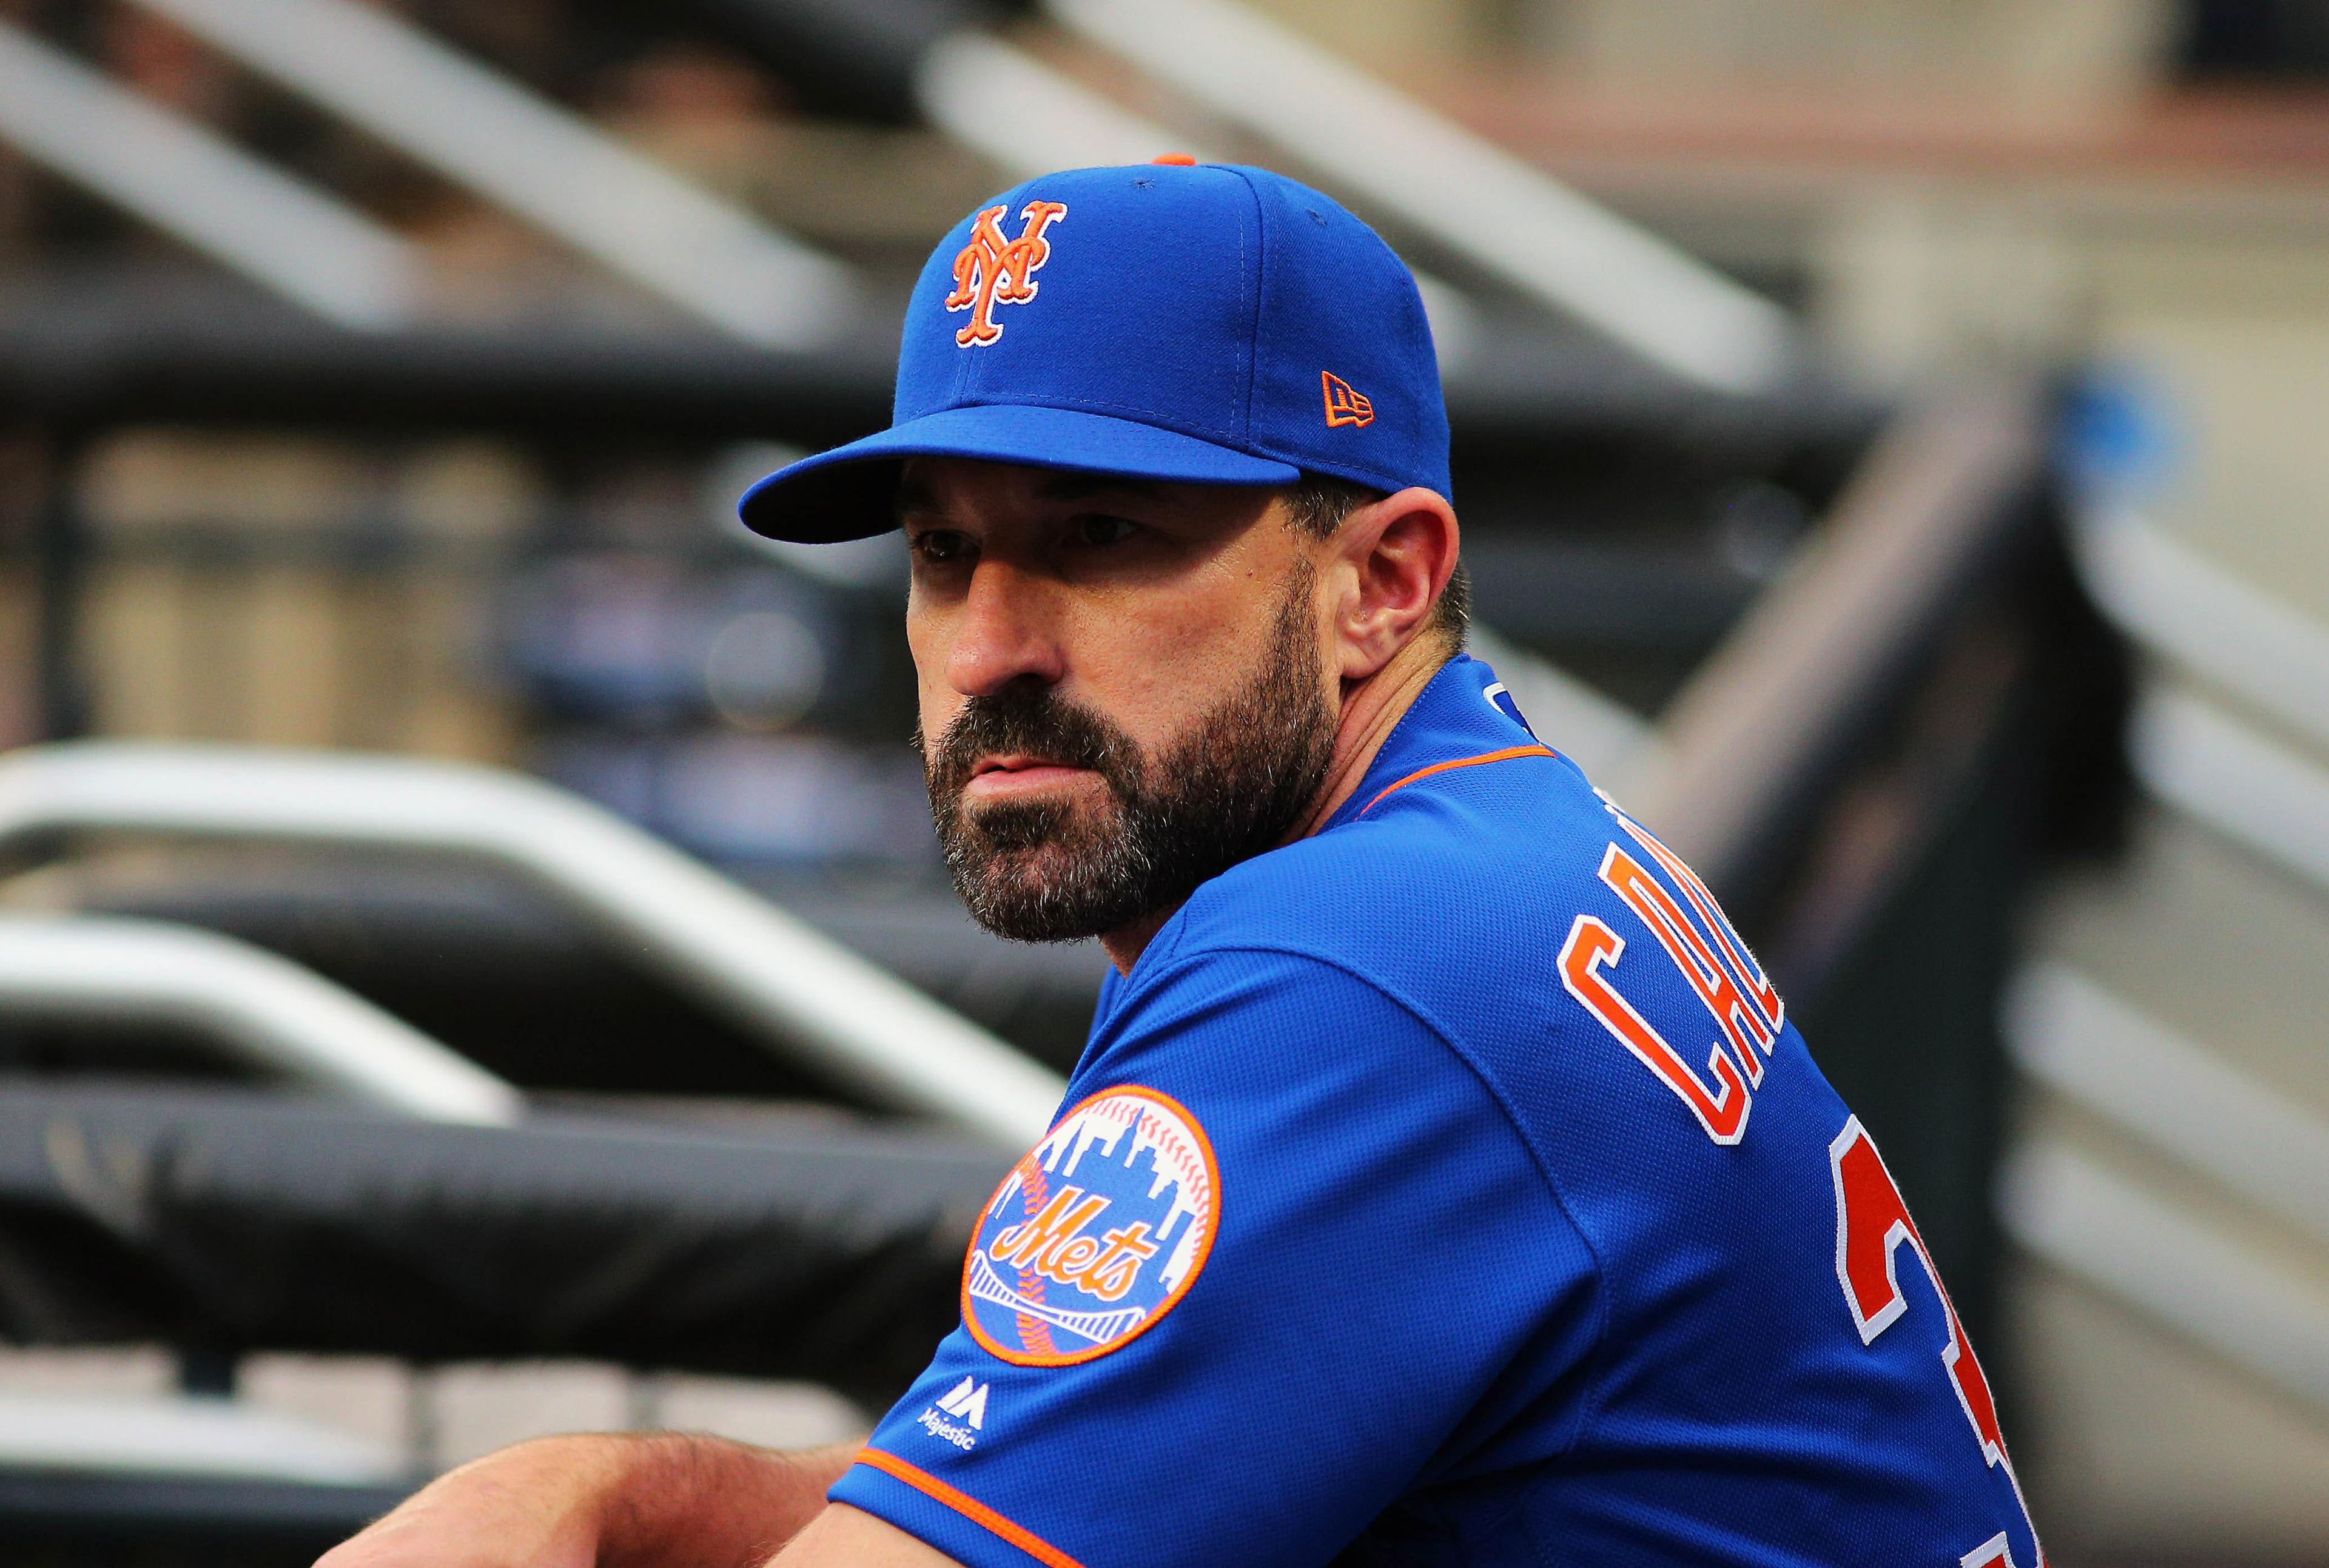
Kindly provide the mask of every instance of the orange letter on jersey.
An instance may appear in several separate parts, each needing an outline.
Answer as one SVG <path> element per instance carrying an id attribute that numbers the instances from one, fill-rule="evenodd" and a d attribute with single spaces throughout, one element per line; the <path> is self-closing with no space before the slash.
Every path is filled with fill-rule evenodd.
<path id="1" fill-rule="evenodd" d="M 1738 1068 L 1718 1045 L 1711 1052 L 1708 1066 L 1719 1087 L 1711 1091 L 1698 1079 L 1678 1053 L 1604 978 L 1599 971 L 1622 958 L 1627 943 L 1592 914 L 1579 914 L 1558 958 L 1564 987 L 1633 1053 L 1683 1100 L 1714 1142 L 1729 1145 L 1740 1140 L 1750 1109 L 1749 1091 Z"/>
<path id="2" fill-rule="evenodd" d="M 1635 860 L 1613 843 L 1608 846 L 1599 875 L 1645 923 L 1729 1039 L 1750 1085 L 1760 1084 L 1764 1066 L 1757 1047 L 1769 1051 L 1773 1038 L 1732 978 L 1671 893 Z"/>

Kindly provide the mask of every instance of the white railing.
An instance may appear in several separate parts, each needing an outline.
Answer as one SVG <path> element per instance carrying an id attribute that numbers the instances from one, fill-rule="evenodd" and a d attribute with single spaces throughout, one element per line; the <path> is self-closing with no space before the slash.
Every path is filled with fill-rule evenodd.
<path id="1" fill-rule="evenodd" d="M 222 1399 L 38 1394 L 0 1392 L 0 1468 L 20 1469 L 217 1479 L 260 1479 L 329 1486 L 386 1485 L 406 1480 L 402 1467 L 380 1446 L 315 1422 Z"/>
<path id="2" fill-rule="evenodd" d="M 2024 968 L 2007 995 L 2004 1037 L 2014 1065 L 2041 1083 L 2208 1176 L 2329 1245 L 2329 1124 L 2077 972 L 2057 961 L 2041 960 Z"/>
<path id="3" fill-rule="evenodd" d="M 1793 325 L 1786 311 L 1691 256 L 1271 20 L 1224 0 L 1046 0 L 1045 12 L 1061 25 L 1110 50 L 1224 120 L 1263 135 L 1343 187 L 1530 296 L 1585 321 L 1651 362 L 1701 385 L 1730 393 L 1766 391 L 1782 380 L 1797 359 Z"/>
<path id="4" fill-rule="evenodd" d="M 2329 633 L 2314 619 L 2249 583 L 2131 509 L 2089 509 L 2077 515 L 2072 536 L 2083 580 L 2101 607 L 2121 628 L 2153 650 L 2230 691 L 2318 743 L 2329 746 Z"/>
<path id="5" fill-rule="evenodd" d="M 438 42 L 382 7 L 348 0 L 137 0 L 212 45 L 635 281 L 712 326 L 762 346 L 799 350 L 832 342 L 857 320 L 861 295 L 849 269 L 696 186 L 580 118 Z"/>
<path id="6" fill-rule="evenodd" d="M 1193 138 L 1130 112 L 1014 43 L 973 28 L 950 33 L 929 48 L 916 67 L 912 86 L 917 105 L 933 126 L 1018 177 L 1030 178 L 1063 168 L 1143 164 L 1171 153 L 1212 161 L 1212 155 Z M 1443 374 L 1460 364 L 1480 331 L 1476 307 L 1461 292 L 1420 268 L 1413 269 Z"/>
<path id="7" fill-rule="evenodd" d="M 513 1086 L 364 1000 L 279 957 L 219 934 L 161 922 L 114 918 L 0 917 L 0 1013 L 89 1019 L 106 1024 L 165 1025 L 187 1031 L 246 1063 L 404 1115 L 447 1122 L 507 1126 L 522 1114 L 522 1098 Z"/>
<path id="8" fill-rule="evenodd" d="M 286 298 L 344 326 L 372 331 L 402 325 L 414 314 L 424 270 L 412 246 L 362 213 L 252 157 L 224 139 L 106 79 L 24 31 L 0 20 L 0 137 L 55 172 Z"/>
<path id="9" fill-rule="evenodd" d="M 1118 106 L 1014 43 L 981 31 L 962 29 L 934 43 L 918 62 L 912 85 L 916 104 L 933 126 L 1018 177 L 1030 177 L 1066 167 L 1145 164 L 1166 154 L 1197 154 L 1186 137 Z"/>
<path id="10" fill-rule="evenodd" d="M 2230 697 L 2230 703 L 2150 675 L 2133 709 L 2128 741 L 2136 773 L 2151 796 L 2262 858 L 2329 892 L 2329 775 L 2316 760 L 2231 711 L 2233 703 L 2316 743 L 2329 744 L 2329 632 L 2129 508 L 2074 505 L 2071 543 L 2084 583 L 2107 616 L 2146 650 Z M 2329 1243 L 2329 1122 L 2066 965 L 2041 959 L 2025 967 L 2008 994 L 2003 1024 L 2012 1061 L 2032 1081 L 2325 1245 Z M 2055 1135 L 2041 1134 L 2010 1157 L 2001 1176 L 1997 1205 L 2008 1235 L 2026 1251 L 2175 1329 L 2288 1394 L 2329 1411 L 2329 1297 L 2240 1238 Z"/>
<path id="11" fill-rule="evenodd" d="M 624 947 L 721 1008 L 764 1044 L 891 1109 L 947 1119 L 1017 1153 L 1042 1135 L 1058 1106 L 1065 1082 L 1015 1049 L 727 879 L 598 808 L 530 779 L 478 768 L 398 758 L 119 742 L 82 742 L 22 751 L 0 760 L 0 847 L 64 831 L 267 841 L 454 855 L 493 864 L 520 874 L 589 918 Z"/>
<path id="12" fill-rule="evenodd" d="M 2137 776 L 2153 794 L 2256 854 L 2329 892 L 2329 776 L 2318 762 L 2212 704 L 2184 692 L 2153 690 L 2137 701 L 2129 742 Z"/>
<path id="13" fill-rule="evenodd" d="M 2019 1246 L 2106 1293 L 2135 1306 L 2268 1383 L 2324 1411 L 2329 1411 L 2329 1299 L 2294 1273 L 2272 1264 L 2181 1205 L 2170 1203 L 2063 1142 L 2047 1140 L 2011 1156 L 2001 1178 L 1999 1209 L 2007 1233 Z"/>

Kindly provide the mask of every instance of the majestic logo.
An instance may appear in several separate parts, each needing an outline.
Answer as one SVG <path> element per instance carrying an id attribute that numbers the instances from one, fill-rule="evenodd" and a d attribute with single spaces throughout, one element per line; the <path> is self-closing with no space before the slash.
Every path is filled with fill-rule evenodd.
<path id="1" fill-rule="evenodd" d="M 966 1422 L 973 1430 L 982 1430 L 990 1386 L 966 1375 L 961 1383 L 937 1402 L 937 1409 Z"/>
<path id="2" fill-rule="evenodd" d="M 1363 427 L 1372 422 L 1374 417 L 1372 401 L 1341 378 L 1322 370 L 1322 385 L 1326 423 L 1329 428 L 1347 426 Z"/>
<path id="3" fill-rule="evenodd" d="M 948 312 L 970 310 L 971 321 L 956 334 L 957 344 L 965 347 L 992 344 L 1001 337 L 1003 328 L 993 320 L 994 308 L 999 305 L 1025 303 L 1036 298 L 1039 287 L 1032 276 L 1050 260 L 1051 247 L 1044 235 L 1050 225 L 1068 213 L 1066 203 L 1032 200 L 1022 209 L 1023 228 L 1017 238 L 1006 238 L 1000 225 L 1008 209 L 1000 205 L 982 210 L 975 219 L 971 238 L 953 260 L 954 288 L 943 302 Z"/>
<path id="4" fill-rule="evenodd" d="M 1211 1146 L 1193 1115 L 1172 1100 L 1149 1089 L 1127 1086 L 1101 1091 L 1070 1110 L 1004 1181 L 984 1213 L 966 1261 L 962 1303 L 965 1324 L 982 1346 L 1008 1362 L 1052 1366 L 1086 1361 L 1116 1349 L 1156 1322 L 1183 1297 L 1202 1270 L 1215 1234 L 1219 1208 L 1219 1177 Z"/>
<path id="5" fill-rule="evenodd" d="M 967 1376 L 919 1414 L 915 1422 L 931 1436 L 967 1452 L 975 1449 L 978 1440 L 976 1434 L 983 1429 L 990 1386 Z"/>

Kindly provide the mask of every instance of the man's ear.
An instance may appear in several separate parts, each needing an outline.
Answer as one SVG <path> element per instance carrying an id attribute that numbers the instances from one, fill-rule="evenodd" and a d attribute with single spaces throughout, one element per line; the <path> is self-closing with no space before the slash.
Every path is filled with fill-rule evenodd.
<path id="1" fill-rule="evenodd" d="M 1380 671 L 1400 649 L 1427 629 L 1433 608 L 1456 569 L 1460 542 L 1457 521 L 1448 500 L 1428 488 L 1410 487 L 1355 509 L 1325 544 L 1337 585 L 1332 628 L 1342 679 L 1363 680 Z"/>

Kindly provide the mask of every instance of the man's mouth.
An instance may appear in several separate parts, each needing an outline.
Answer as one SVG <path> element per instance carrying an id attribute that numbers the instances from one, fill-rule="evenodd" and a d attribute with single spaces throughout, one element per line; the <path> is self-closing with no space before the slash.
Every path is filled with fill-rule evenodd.
<path id="1" fill-rule="evenodd" d="M 970 796 L 991 799 L 1054 789 L 1093 776 L 1091 770 L 1034 755 L 1007 754 L 983 757 L 975 767 L 965 789 Z"/>

